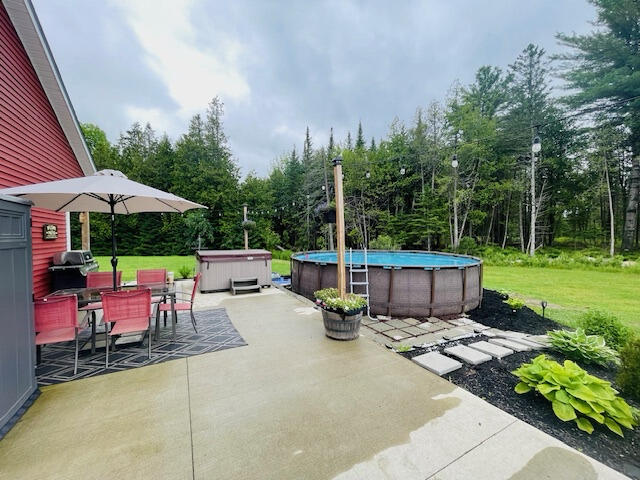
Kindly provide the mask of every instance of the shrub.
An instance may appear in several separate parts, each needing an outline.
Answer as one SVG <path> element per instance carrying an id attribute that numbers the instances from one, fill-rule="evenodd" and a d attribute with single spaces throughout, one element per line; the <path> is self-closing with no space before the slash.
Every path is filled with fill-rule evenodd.
<path id="1" fill-rule="evenodd" d="M 466 254 L 471 254 L 475 253 L 478 247 L 476 242 L 474 238 L 465 236 L 465 237 L 461 238 L 459 242 L 458 248 L 458 252 Z"/>
<path id="2" fill-rule="evenodd" d="M 358 313 L 366 307 L 367 301 L 361 296 L 351 293 L 347 294 L 345 298 L 341 299 L 336 288 L 327 288 L 313 292 L 318 301 L 319 301 L 323 308 L 334 311 L 351 315 Z"/>
<path id="3" fill-rule="evenodd" d="M 605 366 L 610 363 L 619 364 L 620 360 L 617 352 L 611 348 L 607 346 L 603 337 L 595 335 L 586 335 L 583 329 L 579 328 L 574 331 L 558 330 L 547 332 L 550 339 L 550 344 L 552 348 L 561 352 L 570 358 L 588 363 L 593 363 Z"/>
<path id="4" fill-rule="evenodd" d="M 636 337 L 628 342 L 622 349 L 620 353 L 621 365 L 616 379 L 623 391 L 640 402 L 640 338 Z"/>
<path id="5" fill-rule="evenodd" d="M 552 403 L 553 411 L 558 418 L 564 421 L 574 420 L 580 429 L 590 434 L 594 429 L 590 419 L 607 426 L 610 430 L 619 435 L 624 437 L 621 426 L 631 429 L 638 424 L 634 415 L 636 412 L 621 398 L 617 396 L 617 391 L 611 387 L 610 383 L 591 375 L 570 360 L 566 360 L 563 365 L 548 359 L 544 354 L 533 359 L 531 363 L 522 364 L 518 369 L 511 372 L 522 380 L 515 387 L 516 393 L 523 394 L 535 389 Z"/>
<path id="6" fill-rule="evenodd" d="M 578 322 L 578 326 L 584 330 L 587 335 L 598 335 L 604 338 L 608 346 L 618 351 L 623 347 L 628 340 L 631 333 L 629 329 L 625 326 L 613 315 L 600 311 L 589 311 L 582 315 Z"/>
<path id="7" fill-rule="evenodd" d="M 525 304 L 523 300 L 517 298 L 511 297 L 510 297 L 503 301 L 513 310 L 518 310 L 524 307 Z"/>
<path id="8" fill-rule="evenodd" d="M 399 250 L 399 246 L 391 236 L 387 235 L 379 235 L 377 238 L 370 241 L 369 246 L 371 249 L 388 250 Z"/>
<path id="9" fill-rule="evenodd" d="M 191 267 L 184 265 L 179 268 L 178 272 L 181 278 L 189 278 L 193 275 L 192 274 L 193 271 Z"/>

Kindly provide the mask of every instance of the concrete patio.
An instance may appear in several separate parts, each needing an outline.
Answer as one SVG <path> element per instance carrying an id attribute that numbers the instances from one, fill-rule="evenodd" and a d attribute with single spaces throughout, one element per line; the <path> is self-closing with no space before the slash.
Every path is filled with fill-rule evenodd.
<path id="1" fill-rule="evenodd" d="M 225 294 L 200 295 L 197 308 L 223 305 L 248 346 L 231 349 L 44 388 L 38 400 L 0 443 L 0 479 L 147 479 L 273 478 L 278 479 L 428 479 L 529 479 L 556 478 L 582 480 L 625 477 L 366 338 L 346 343 L 329 340 L 324 335 L 320 313 L 306 303 L 274 288 L 259 294 L 232 297 Z"/>

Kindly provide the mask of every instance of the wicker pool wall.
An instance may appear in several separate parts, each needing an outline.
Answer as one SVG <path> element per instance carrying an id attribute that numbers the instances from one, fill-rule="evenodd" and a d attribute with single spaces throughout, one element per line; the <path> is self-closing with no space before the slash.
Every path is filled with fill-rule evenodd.
<path id="1" fill-rule="evenodd" d="M 478 258 L 447 253 L 414 251 L 417 253 L 424 253 L 468 258 L 473 259 L 474 263 L 462 266 L 415 266 L 369 265 L 369 278 L 370 310 L 372 315 L 385 315 L 399 317 L 422 317 L 456 315 L 473 309 L 479 306 L 482 300 L 482 281 L 483 269 L 482 260 Z M 291 287 L 293 291 L 313 300 L 313 292 L 322 288 L 337 286 L 337 269 L 335 263 L 317 261 L 312 258 L 300 258 L 296 257 L 321 252 L 303 252 L 293 254 L 291 258 Z M 364 279 L 364 274 L 354 273 L 354 283 Z M 354 293 L 364 293 L 364 286 L 354 285 Z M 346 268 L 347 291 L 350 291 L 348 264 Z"/>

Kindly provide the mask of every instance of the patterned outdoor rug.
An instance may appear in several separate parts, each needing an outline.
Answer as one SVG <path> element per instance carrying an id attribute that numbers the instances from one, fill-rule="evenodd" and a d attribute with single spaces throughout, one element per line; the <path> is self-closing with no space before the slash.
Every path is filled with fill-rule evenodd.
<path id="1" fill-rule="evenodd" d="M 79 354 L 77 375 L 73 376 L 74 356 L 74 342 L 59 343 L 45 346 L 41 353 L 41 361 L 35 370 L 39 386 L 43 386 L 155 364 L 167 361 L 235 347 L 247 345 L 228 318 L 224 307 L 210 310 L 194 312 L 196 318 L 198 333 L 194 332 L 188 312 L 178 313 L 178 322 L 176 328 L 176 342 L 172 341 L 171 323 L 170 316 L 164 328 L 161 318 L 160 340 L 152 342 L 151 360 L 147 356 L 147 341 L 124 344 L 116 344 L 116 351 L 110 349 L 109 360 L 109 369 L 105 368 L 104 334 L 99 332 L 97 336 L 98 343 L 95 355 L 90 353 L 90 341 Z M 88 329 L 81 332 L 80 345 L 91 336 Z M 152 331 L 155 326 L 155 317 L 152 321 Z"/>

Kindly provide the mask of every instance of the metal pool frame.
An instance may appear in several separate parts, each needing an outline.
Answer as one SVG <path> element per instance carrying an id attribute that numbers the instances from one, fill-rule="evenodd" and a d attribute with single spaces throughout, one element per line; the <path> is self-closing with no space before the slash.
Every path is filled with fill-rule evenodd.
<path id="1" fill-rule="evenodd" d="M 468 265 L 417 265 L 405 266 L 374 264 L 368 263 L 369 276 L 370 310 L 372 315 L 384 315 L 398 317 L 424 317 L 454 315 L 463 313 L 480 306 L 482 299 L 483 264 L 481 259 L 465 255 L 440 252 L 414 251 L 394 251 L 398 253 L 416 253 L 462 257 L 475 261 Z M 308 254 L 327 253 L 327 251 L 296 252 L 290 257 L 291 273 L 291 288 L 295 292 L 313 300 L 313 292 L 322 288 L 335 287 L 337 283 L 337 273 L 336 262 L 320 262 L 303 256 Z M 368 253 L 394 253 L 387 250 L 368 250 Z M 350 290 L 349 277 L 349 265 L 346 266 L 347 289 Z M 354 285 L 354 293 L 360 293 L 364 286 Z M 361 279 L 354 274 L 354 284 Z M 302 258 L 296 258 L 299 254 Z"/>

